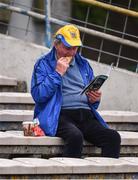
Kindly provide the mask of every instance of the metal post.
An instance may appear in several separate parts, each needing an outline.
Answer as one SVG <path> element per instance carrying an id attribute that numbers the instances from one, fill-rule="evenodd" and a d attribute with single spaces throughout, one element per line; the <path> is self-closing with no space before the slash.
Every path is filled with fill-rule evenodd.
<path id="1" fill-rule="evenodd" d="M 116 65 L 117 68 L 119 65 L 120 58 L 123 46 L 121 45 L 123 44 L 121 44 L 119 49 L 117 62 Z M 128 20 L 128 16 L 126 16 L 125 21 L 125 22 L 122 35 L 122 39 L 124 39 L 126 29 Z M 130 0 L 128 5 L 128 9 L 130 9 L 131 4 L 131 0 Z"/>
<path id="2" fill-rule="evenodd" d="M 87 27 L 87 24 L 89 16 L 90 11 L 90 7 L 88 7 L 87 10 L 86 18 L 85 19 L 85 23 L 84 27 Z M 85 33 L 83 33 L 82 39 L 82 43 L 84 46 L 83 42 L 84 44 Z M 82 47 L 80 47 L 80 55 L 82 52 Z"/>
<path id="3" fill-rule="evenodd" d="M 138 64 L 137 62 L 136 69 L 136 73 L 138 73 Z"/>
<path id="4" fill-rule="evenodd" d="M 49 48 L 51 47 L 51 32 L 50 17 L 50 0 L 45 0 L 45 46 Z"/>
<path id="5" fill-rule="evenodd" d="M 100 46 L 98 60 L 99 63 L 101 58 L 102 52 L 102 51 L 104 43 L 104 39 L 102 39 Z M 106 18 L 104 26 L 104 33 L 106 33 L 107 26 L 110 12 L 111 11 L 107 11 Z M 110 0 L 109 4 L 110 3 L 111 5 L 112 0 Z"/>

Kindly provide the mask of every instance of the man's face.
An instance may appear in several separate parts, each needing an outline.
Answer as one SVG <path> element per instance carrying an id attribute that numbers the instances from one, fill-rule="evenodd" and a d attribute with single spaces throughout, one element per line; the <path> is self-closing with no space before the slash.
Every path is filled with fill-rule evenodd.
<path id="1" fill-rule="evenodd" d="M 57 54 L 57 57 L 58 59 L 62 57 L 66 57 L 70 56 L 74 57 L 78 49 L 78 47 L 74 46 L 76 47 L 66 47 L 62 42 L 55 45 L 55 46 Z"/>

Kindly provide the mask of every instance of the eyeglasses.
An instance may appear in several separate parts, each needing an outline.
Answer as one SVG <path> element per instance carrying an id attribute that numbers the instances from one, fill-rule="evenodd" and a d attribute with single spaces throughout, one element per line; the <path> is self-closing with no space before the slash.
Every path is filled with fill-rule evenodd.
<path id="1" fill-rule="evenodd" d="M 64 48 L 67 50 L 74 50 L 78 49 L 78 46 L 73 46 L 69 47 L 65 46 L 62 42 L 63 49 Z"/>

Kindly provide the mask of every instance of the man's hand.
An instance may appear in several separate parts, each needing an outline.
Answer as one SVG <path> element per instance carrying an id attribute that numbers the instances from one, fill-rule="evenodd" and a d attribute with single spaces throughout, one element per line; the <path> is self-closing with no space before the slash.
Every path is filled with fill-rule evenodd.
<path id="1" fill-rule="evenodd" d="M 62 77 L 64 75 L 67 70 L 69 66 L 69 62 L 67 58 L 65 57 L 61 57 L 61 58 L 57 60 L 56 72 L 57 71 Z"/>
<path id="2" fill-rule="evenodd" d="M 90 91 L 85 94 L 87 95 L 90 102 L 91 103 L 95 103 L 96 101 L 100 101 L 101 97 L 101 92 L 99 91 Z"/>

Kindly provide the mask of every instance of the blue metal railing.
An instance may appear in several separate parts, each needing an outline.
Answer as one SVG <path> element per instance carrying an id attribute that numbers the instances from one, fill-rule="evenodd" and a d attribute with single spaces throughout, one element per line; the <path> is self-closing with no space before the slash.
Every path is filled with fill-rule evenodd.
<path id="1" fill-rule="evenodd" d="M 45 43 L 46 47 L 50 48 L 51 46 L 51 41 L 52 43 L 51 36 L 51 32 L 50 17 L 50 8 L 51 10 L 50 5 L 50 1 L 49 0 L 45 0 L 45 23 L 46 21 L 45 30 Z"/>

